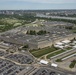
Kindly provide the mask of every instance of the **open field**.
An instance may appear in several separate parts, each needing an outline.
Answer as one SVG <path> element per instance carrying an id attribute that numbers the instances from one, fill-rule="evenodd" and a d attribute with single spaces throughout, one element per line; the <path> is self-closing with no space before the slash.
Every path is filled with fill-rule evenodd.
<path id="1" fill-rule="evenodd" d="M 52 52 L 57 50 L 59 50 L 53 47 L 50 48 L 50 47 L 47 48 L 42 48 L 44 49 L 30 51 L 32 55 L 33 55 L 38 58 L 44 55 Z"/>
<path id="2" fill-rule="evenodd" d="M 34 21 L 35 21 L 34 17 L 32 16 L 31 18 L 31 15 L 22 15 L 24 16 L 16 15 L 0 15 L 0 32 L 2 32 L 15 28 L 19 26 L 25 25 Z"/>
<path id="3" fill-rule="evenodd" d="M 19 20 L 15 18 L 2 18 L 4 19 L 0 19 L 0 32 L 6 31 L 13 28 L 20 26 L 21 26 L 24 21 L 23 20 Z"/>

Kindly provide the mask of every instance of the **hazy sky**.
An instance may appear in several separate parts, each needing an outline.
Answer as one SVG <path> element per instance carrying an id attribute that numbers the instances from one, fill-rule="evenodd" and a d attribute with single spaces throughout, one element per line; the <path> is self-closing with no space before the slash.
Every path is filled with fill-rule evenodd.
<path id="1" fill-rule="evenodd" d="M 12 9 L 76 9 L 76 0 L 0 0 L 0 10 L 2 10 L 9 9 L 7 10 Z"/>

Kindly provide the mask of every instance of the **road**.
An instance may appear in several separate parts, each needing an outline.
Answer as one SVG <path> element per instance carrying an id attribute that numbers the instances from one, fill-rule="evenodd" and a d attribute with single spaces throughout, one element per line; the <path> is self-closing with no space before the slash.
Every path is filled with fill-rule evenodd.
<path id="1" fill-rule="evenodd" d="M 57 68 L 50 66 L 48 66 L 50 69 L 56 71 L 54 72 L 58 72 L 62 75 L 76 75 L 76 73 L 75 72 L 71 72 L 58 67 Z"/>

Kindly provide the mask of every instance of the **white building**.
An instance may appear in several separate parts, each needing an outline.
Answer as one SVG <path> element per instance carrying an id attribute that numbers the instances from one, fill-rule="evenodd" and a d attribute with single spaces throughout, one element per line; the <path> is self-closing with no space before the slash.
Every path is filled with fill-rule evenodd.
<path id="1" fill-rule="evenodd" d="M 70 40 L 65 40 L 61 42 L 67 44 L 71 42 Z"/>
<path id="2" fill-rule="evenodd" d="M 55 67 L 59 66 L 57 64 L 53 63 L 52 62 L 51 66 Z"/>
<path id="3" fill-rule="evenodd" d="M 42 60 L 41 59 L 40 63 L 46 65 L 48 64 L 48 61 Z"/>

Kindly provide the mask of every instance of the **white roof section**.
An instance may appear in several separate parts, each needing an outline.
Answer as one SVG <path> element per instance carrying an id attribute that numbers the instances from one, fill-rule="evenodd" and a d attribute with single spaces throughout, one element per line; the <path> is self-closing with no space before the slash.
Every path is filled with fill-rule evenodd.
<path id="1" fill-rule="evenodd" d="M 71 42 L 69 41 L 71 40 L 66 40 L 62 41 L 62 43 L 66 43 L 66 44 Z"/>
<path id="2" fill-rule="evenodd" d="M 65 45 L 65 47 L 68 47 L 70 45 Z"/>
<path id="3" fill-rule="evenodd" d="M 72 47 L 75 48 L 76 48 L 76 44 L 75 46 Z"/>
<path id="4" fill-rule="evenodd" d="M 63 46 L 59 46 L 59 48 L 63 49 L 65 47 Z"/>
<path id="5" fill-rule="evenodd" d="M 72 43 L 76 43 L 76 41 L 75 41 Z"/>
<path id="6" fill-rule="evenodd" d="M 60 42 L 57 42 L 56 45 L 62 45 L 64 43 Z"/>
<path id="7" fill-rule="evenodd" d="M 53 45 L 56 47 L 63 49 L 64 47 L 65 46 L 59 45 Z"/>
<path id="8" fill-rule="evenodd" d="M 51 66 L 55 67 L 59 66 L 57 64 L 53 63 L 52 62 Z"/>
<path id="9" fill-rule="evenodd" d="M 48 61 L 42 60 L 41 59 L 40 63 L 43 64 L 47 65 L 48 63 Z"/>

